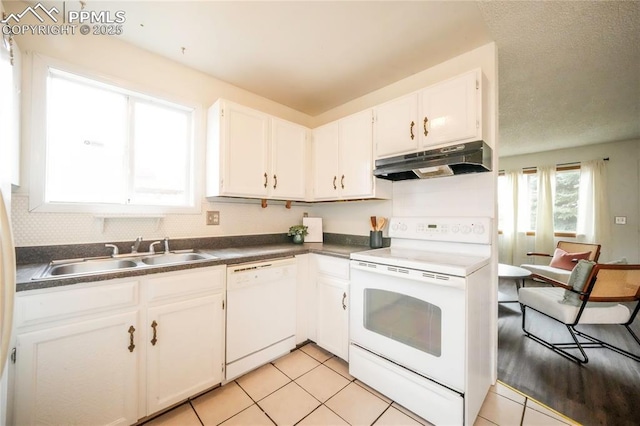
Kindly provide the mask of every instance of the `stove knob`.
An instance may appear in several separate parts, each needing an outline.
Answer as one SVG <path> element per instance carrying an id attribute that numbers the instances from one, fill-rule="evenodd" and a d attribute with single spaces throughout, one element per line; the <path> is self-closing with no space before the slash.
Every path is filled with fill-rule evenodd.
<path id="1" fill-rule="evenodd" d="M 400 227 L 401 231 L 406 231 L 407 229 L 407 225 L 405 224 L 401 224 Z"/>
<path id="2" fill-rule="evenodd" d="M 452 228 L 452 232 L 454 233 L 458 233 L 459 231 L 459 226 L 455 225 Z"/>
<path id="3" fill-rule="evenodd" d="M 465 225 L 462 228 L 462 232 L 463 234 L 467 234 L 471 232 L 471 228 L 469 226 Z"/>

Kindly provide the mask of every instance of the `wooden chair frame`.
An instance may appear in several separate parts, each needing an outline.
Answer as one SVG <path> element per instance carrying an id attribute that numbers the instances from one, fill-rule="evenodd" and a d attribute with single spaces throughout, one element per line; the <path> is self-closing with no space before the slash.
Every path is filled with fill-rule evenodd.
<path id="1" fill-rule="evenodd" d="M 640 265 L 614 265 L 596 264 L 587 278 L 582 291 L 577 291 L 565 284 L 545 277 L 541 279 L 554 287 L 561 287 L 578 295 L 581 303 L 577 314 L 572 322 L 566 323 L 546 313 L 527 305 L 521 303 L 522 317 L 522 328 L 526 336 L 570 360 L 585 365 L 589 360 L 584 348 L 607 348 L 636 361 L 640 361 L 640 355 L 632 353 L 574 328 L 579 324 L 588 303 L 609 302 L 635 302 L 635 306 L 626 322 L 617 325 L 623 325 L 640 347 L 640 339 L 630 327 L 640 310 Z M 526 328 L 526 308 L 531 309 L 565 325 L 572 338 L 572 342 L 564 343 L 552 343 L 534 334 Z M 636 281 L 631 285 L 625 282 L 617 282 L 607 277 L 610 271 L 634 271 Z M 581 358 L 567 351 L 566 349 L 579 349 Z M 598 281 L 599 273 L 603 277 Z"/>

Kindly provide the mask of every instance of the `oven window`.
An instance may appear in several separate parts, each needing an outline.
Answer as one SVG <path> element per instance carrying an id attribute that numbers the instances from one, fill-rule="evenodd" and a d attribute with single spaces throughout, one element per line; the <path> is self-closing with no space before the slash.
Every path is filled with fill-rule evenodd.
<path id="1" fill-rule="evenodd" d="M 364 289 L 364 327 L 371 331 L 435 356 L 440 357 L 442 344 L 441 333 L 442 313 L 439 307 L 419 299 L 398 293 L 377 289 Z"/>

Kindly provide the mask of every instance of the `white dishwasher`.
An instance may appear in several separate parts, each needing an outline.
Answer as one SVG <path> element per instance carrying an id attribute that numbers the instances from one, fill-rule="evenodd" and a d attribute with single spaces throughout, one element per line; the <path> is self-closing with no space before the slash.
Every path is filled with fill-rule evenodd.
<path id="1" fill-rule="evenodd" d="M 256 263 L 236 265 L 227 267 L 226 374 L 226 381 L 231 380 L 253 369 L 285 354 L 295 347 L 296 317 L 296 278 L 297 266 L 294 257 Z"/>

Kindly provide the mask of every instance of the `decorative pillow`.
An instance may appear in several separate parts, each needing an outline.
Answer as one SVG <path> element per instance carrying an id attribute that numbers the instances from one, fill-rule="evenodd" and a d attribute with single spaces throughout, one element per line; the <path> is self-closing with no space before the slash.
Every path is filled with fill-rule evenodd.
<path id="1" fill-rule="evenodd" d="M 596 263 L 588 260 L 580 259 L 573 269 L 569 278 L 567 284 L 577 291 L 582 291 L 593 268 Z M 560 303 L 568 304 L 579 307 L 582 302 L 578 294 L 567 290 L 565 290 L 564 296 Z"/>
<path id="2" fill-rule="evenodd" d="M 583 259 L 588 260 L 592 252 L 568 253 L 560 248 L 556 248 L 552 259 L 549 265 L 550 266 L 571 271 L 577 264 L 572 260 L 578 260 Z"/>

